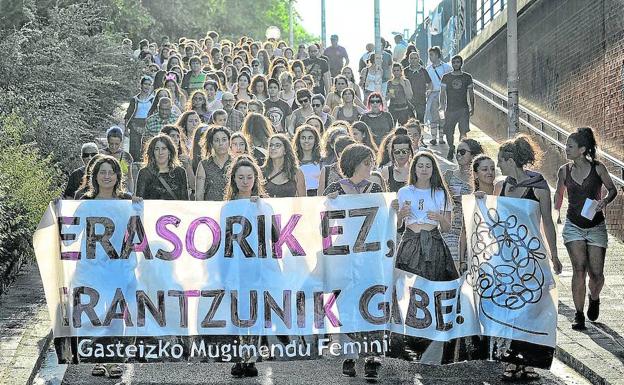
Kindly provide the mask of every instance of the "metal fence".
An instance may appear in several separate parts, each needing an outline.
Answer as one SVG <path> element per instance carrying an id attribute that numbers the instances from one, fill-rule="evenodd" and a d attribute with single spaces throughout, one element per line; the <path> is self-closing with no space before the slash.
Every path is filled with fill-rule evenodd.
<path id="1" fill-rule="evenodd" d="M 491 22 L 498 16 L 504 12 L 506 1 L 504 0 L 473 0 L 476 4 L 476 12 L 474 16 L 474 32 L 478 34 Z"/>

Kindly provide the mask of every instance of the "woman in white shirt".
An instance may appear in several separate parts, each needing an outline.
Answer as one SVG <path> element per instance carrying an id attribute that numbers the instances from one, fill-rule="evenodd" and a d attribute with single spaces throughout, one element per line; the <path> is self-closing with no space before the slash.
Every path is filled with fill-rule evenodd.
<path id="1" fill-rule="evenodd" d="M 415 155 L 410 166 L 408 184 L 398 190 L 399 211 L 398 215 L 399 223 L 405 222 L 406 228 L 399 245 L 396 258 L 396 268 L 413 273 L 432 281 L 441 281 L 457 279 L 459 275 L 455 266 L 449 249 L 441 235 L 441 231 L 448 231 L 451 226 L 451 219 L 452 205 L 449 194 L 434 156 L 426 152 L 420 152 Z"/>

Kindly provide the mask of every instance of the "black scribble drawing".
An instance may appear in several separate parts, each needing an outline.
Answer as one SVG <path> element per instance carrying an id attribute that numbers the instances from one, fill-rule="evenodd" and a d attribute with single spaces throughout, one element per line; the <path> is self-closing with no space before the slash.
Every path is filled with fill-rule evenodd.
<path id="1" fill-rule="evenodd" d="M 531 334 L 540 335 L 548 335 L 549 333 L 525 329 L 499 320 L 485 310 L 483 304 L 487 301 L 498 307 L 511 311 L 518 311 L 529 305 L 538 303 L 543 295 L 543 287 L 545 283 L 545 275 L 539 261 L 546 259 L 546 255 L 542 248 L 542 243 L 539 238 L 531 235 L 526 225 L 520 224 L 516 215 L 510 215 L 505 218 L 501 218 L 500 213 L 495 208 L 488 208 L 486 218 L 476 212 L 473 219 L 474 227 L 471 237 L 472 261 L 467 279 L 480 298 L 480 312 L 491 320 L 502 325 Z"/>

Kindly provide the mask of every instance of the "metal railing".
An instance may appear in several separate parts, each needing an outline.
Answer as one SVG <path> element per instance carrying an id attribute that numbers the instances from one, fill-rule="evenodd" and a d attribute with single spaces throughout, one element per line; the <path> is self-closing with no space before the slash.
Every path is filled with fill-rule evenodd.
<path id="1" fill-rule="evenodd" d="M 519 106 L 519 120 L 521 125 L 550 143 L 562 150 L 566 148 L 565 142 L 570 133 L 556 124 L 524 107 Z M 478 81 L 473 79 L 475 87 L 475 94 L 484 101 L 506 114 L 508 113 L 507 102 L 507 96 L 493 89 Z M 601 160 L 608 163 L 612 167 L 620 170 L 620 175 L 610 174 L 614 182 L 624 188 L 624 162 L 603 151 L 598 148 L 597 153 Z"/>

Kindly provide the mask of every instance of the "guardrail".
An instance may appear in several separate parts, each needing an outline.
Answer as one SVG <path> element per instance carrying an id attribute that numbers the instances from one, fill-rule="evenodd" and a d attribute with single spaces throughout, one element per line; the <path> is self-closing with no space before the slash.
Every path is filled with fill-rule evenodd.
<path id="1" fill-rule="evenodd" d="M 565 150 L 565 142 L 570 133 L 554 123 L 519 105 L 519 120 L 520 124 L 547 141 L 559 148 Z M 497 91 L 478 81 L 473 79 L 475 87 L 475 94 L 484 101 L 506 114 L 508 114 L 507 101 L 507 96 Z M 607 162 L 615 168 L 620 169 L 620 175 L 610 174 L 614 182 L 624 188 L 624 162 L 603 151 L 598 149 L 597 153 L 603 161 Z"/>

